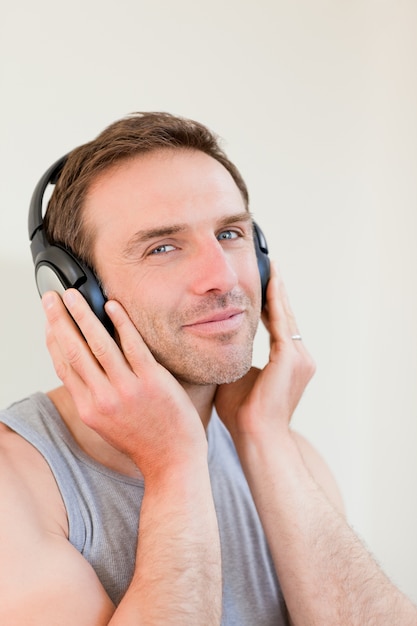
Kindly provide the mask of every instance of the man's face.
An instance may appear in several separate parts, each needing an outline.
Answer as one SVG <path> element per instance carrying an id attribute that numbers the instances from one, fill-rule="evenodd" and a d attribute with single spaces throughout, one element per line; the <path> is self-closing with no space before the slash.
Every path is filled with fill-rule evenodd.
<path id="1" fill-rule="evenodd" d="M 251 365 L 253 340 L 259 318 L 261 298 L 259 276 L 253 242 L 251 219 L 245 208 L 241 194 L 229 172 L 216 160 L 199 151 L 181 150 L 159 150 L 123 163 L 101 175 L 90 189 L 85 208 L 86 227 L 93 231 L 95 265 L 109 298 L 119 301 L 125 308 L 155 358 L 180 380 L 192 384 L 219 384 L 233 381 L 244 375 Z"/>

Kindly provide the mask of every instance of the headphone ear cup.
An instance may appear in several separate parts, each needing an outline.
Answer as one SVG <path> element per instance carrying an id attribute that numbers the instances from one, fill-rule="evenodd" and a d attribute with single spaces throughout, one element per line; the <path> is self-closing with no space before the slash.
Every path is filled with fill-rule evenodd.
<path id="1" fill-rule="evenodd" d="M 254 222 L 254 241 L 256 254 L 261 282 L 262 298 L 262 309 L 266 302 L 266 291 L 270 276 L 270 260 L 268 254 L 268 248 L 265 236 L 258 224 Z"/>
<path id="2" fill-rule="evenodd" d="M 92 269 L 75 256 L 71 251 L 57 244 L 50 244 L 44 232 L 43 205 L 45 190 L 50 185 L 56 185 L 68 156 L 63 156 L 50 166 L 41 178 L 36 186 L 32 196 L 29 208 L 28 225 L 31 253 L 35 268 L 35 275 L 38 291 L 41 296 L 48 290 L 56 291 L 61 295 L 66 289 L 75 288 L 81 293 L 95 314 L 113 337 L 114 328 L 104 309 L 104 305 L 106 300 L 99 283 Z"/>
<path id="3" fill-rule="evenodd" d="M 81 293 L 94 313 L 113 337 L 115 328 L 106 313 L 104 307 L 106 299 L 94 273 L 90 268 L 75 257 L 72 253 L 60 246 L 47 244 L 36 256 L 34 261 L 36 282 L 38 290 L 41 296 L 47 291 L 52 290 L 62 295 L 66 289 L 75 288 Z"/>

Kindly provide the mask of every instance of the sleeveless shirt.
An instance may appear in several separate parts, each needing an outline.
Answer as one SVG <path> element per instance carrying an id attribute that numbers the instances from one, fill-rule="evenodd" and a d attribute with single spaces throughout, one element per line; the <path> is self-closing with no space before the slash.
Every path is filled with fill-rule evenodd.
<path id="1" fill-rule="evenodd" d="M 73 438 L 50 399 L 44 393 L 36 393 L 0 412 L 0 420 L 34 446 L 43 456 L 53 473 L 66 508 L 69 524 L 69 540 L 92 566 L 111 599 L 117 605 L 125 593 L 133 575 L 138 534 L 138 523 L 144 490 L 143 479 L 125 476 L 98 463 L 82 451 Z M 213 496 L 218 522 L 222 554 L 223 600 L 222 626 L 288 626 L 287 612 L 268 547 L 259 518 L 230 435 L 217 415 L 214 409 L 207 429 L 208 443 L 208 460 Z"/>

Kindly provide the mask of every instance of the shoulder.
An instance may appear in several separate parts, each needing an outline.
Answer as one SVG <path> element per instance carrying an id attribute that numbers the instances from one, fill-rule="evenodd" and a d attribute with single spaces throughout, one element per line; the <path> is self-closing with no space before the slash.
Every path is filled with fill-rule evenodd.
<path id="1" fill-rule="evenodd" d="M 310 442 L 302 435 L 292 430 L 293 437 L 303 458 L 305 464 L 307 468 L 317 484 L 319 485 L 335 508 L 343 515 L 345 515 L 345 509 L 341 493 L 334 477 L 329 467 L 323 458 Z"/>
<path id="2" fill-rule="evenodd" d="M 1 496 L 0 517 L 0 603 L 0 622 L 20 626 L 30 623 L 34 625 L 49 624 L 74 624 L 74 613 L 78 624 L 107 624 L 114 608 L 92 568 L 67 540 L 68 526 L 64 505 L 50 468 L 40 453 L 21 436 L 0 422 L 0 492 Z"/>
<path id="3" fill-rule="evenodd" d="M 0 422 L 0 487 L 3 501 L 10 500 L 9 510 L 15 507 L 28 518 L 35 517 L 41 524 L 45 524 L 51 531 L 68 536 L 68 525 L 65 508 L 58 488 L 49 466 L 40 452 L 20 435 L 4 424 Z"/>

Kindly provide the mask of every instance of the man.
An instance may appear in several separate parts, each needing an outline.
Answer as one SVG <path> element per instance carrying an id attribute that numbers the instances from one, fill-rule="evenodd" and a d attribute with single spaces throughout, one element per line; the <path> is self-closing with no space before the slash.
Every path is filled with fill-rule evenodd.
<path id="1" fill-rule="evenodd" d="M 370 624 L 416 624 L 416 613 L 407 600 L 392 587 L 342 519 L 340 497 L 328 469 L 308 443 L 289 429 L 291 416 L 315 367 L 303 344 L 277 272 L 273 267 L 262 317 L 271 337 L 270 360 L 262 372 L 251 367 L 252 344 L 261 310 L 261 290 L 246 186 L 237 170 L 220 149 L 214 136 L 200 124 L 165 114 L 137 114 L 112 125 L 95 140 L 71 152 L 59 176 L 42 226 L 49 241 L 69 251 L 93 270 L 106 296 L 105 310 L 115 331 L 113 339 L 76 288 L 59 295 L 49 289 L 42 298 L 48 322 L 47 345 L 62 386 L 46 394 L 36 394 L 0 414 L 1 561 L 0 586 L 0 623 L 6 625 L 189 625 Z"/>

